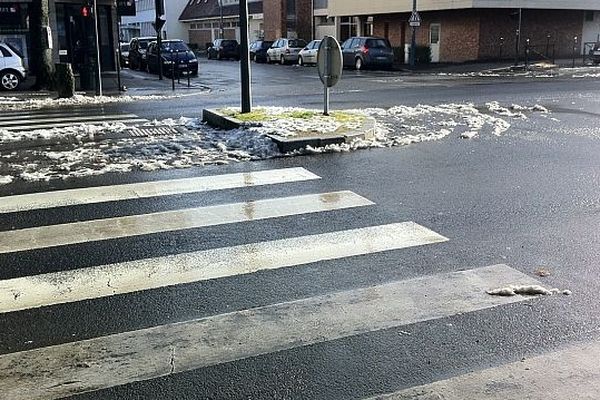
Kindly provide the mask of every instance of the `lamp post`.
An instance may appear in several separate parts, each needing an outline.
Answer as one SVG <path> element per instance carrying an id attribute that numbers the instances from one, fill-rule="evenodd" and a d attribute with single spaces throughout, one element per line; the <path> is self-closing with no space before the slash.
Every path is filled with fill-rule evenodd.
<path id="1" fill-rule="evenodd" d="M 515 40 L 516 46 L 515 61 L 515 65 L 516 67 L 519 63 L 520 55 L 521 39 L 522 19 L 522 8 L 519 8 L 518 17 L 518 26 L 516 32 L 516 42 Z"/>

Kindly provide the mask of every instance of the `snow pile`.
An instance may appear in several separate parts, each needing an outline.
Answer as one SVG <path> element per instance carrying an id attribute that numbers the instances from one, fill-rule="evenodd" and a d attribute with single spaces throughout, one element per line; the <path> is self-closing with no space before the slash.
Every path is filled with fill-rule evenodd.
<path id="1" fill-rule="evenodd" d="M 161 169 L 184 168 L 195 166 L 228 164 L 234 162 L 264 159 L 281 155 L 272 141 L 264 136 L 244 129 L 229 131 L 214 130 L 207 127 L 198 119 L 182 118 L 177 120 L 155 121 L 150 124 L 187 127 L 189 129 L 167 135 L 118 139 L 109 139 L 97 142 L 74 143 L 49 149 L 27 149 L 8 155 L 8 167 L 13 175 L 27 181 L 46 181 L 54 179 L 100 175 L 111 172 L 127 172 L 135 169 L 150 171 Z"/>
<path id="2" fill-rule="evenodd" d="M 489 290 L 486 293 L 490 295 L 501 296 L 509 296 L 522 295 L 526 296 L 547 295 L 551 295 L 559 293 L 566 295 L 572 295 L 571 291 L 567 290 L 560 291 L 560 290 L 555 288 L 550 290 L 543 287 L 539 285 L 510 285 L 506 287 Z"/>
<path id="3" fill-rule="evenodd" d="M 59 99 L 46 98 L 38 99 L 21 99 L 13 97 L 0 97 L 0 111 L 7 110 L 24 110 L 48 108 L 59 107 L 71 107 L 95 105 L 100 105 L 120 103 L 129 103 L 137 101 L 162 100 L 177 97 L 177 95 L 167 96 L 148 95 L 146 96 L 132 96 L 128 95 L 118 96 L 90 96 L 76 95 L 71 98 Z"/>
<path id="4" fill-rule="evenodd" d="M 265 108 L 265 112 L 279 112 L 282 118 L 271 120 L 261 126 L 254 121 L 241 129 L 225 131 L 210 128 L 197 118 L 180 118 L 148 122 L 143 126 L 168 126 L 177 128 L 171 134 L 142 137 L 108 138 L 103 134 L 114 132 L 120 132 L 128 127 L 121 124 L 88 125 L 18 133 L 0 131 L 0 142 L 35 140 L 39 138 L 52 139 L 67 138 L 71 140 L 57 140 L 61 144 L 50 147 L 25 148 L 2 155 L 2 174 L 29 181 L 39 181 L 96 175 L 112 172 L 125 172 L 135 170 L 149 171 L 207 165 L 215 165 L 293 155 L 334 152 L 347 152 L 360 149 L 399 146 L 442 139 L 450 136 L 458 138 L 473 138 L 484 135 L 501 135 L 511 127 L 508 117 L 495 112 L 527 113 L 537 110 L 538 106 L 528 107 L 514 105 L 510 108 L 499 105 L 480 107 L 470 104 L 444 104 L 440 105 L 397 106 L 389 109 L 371 108 L 345 111 L 343 116 L 326 120 L 316 117 L 317 124 L 308 118 L 294 118 L 295 113 L 311 111 L 285 108 Z M 285 133 L 285 122 L 292 120 L 292 129 L 311 129 L 317 132 L 332 132 L 340 123 L 349 126 L 357 125 L 367 117 L 373 117 L 377 122 L 374 138 L 318 148 L 309 148 L 283 155 L 267 135 L 276 132 Z M 91 141 L 81 139 L 90 137 Z"/>
<path id="5" fill-rule="evenodd" d="M 86 137 L 93 140 L 96 135 L 114 132 L 120 132 L 128 127 L 122 123 L 108 123 L 104 122 L 96 125 L 92 125 L 83 123 L 82 124 L 66 127 L 47 129 L 39 129 L 31 131 L 9 131 L 4 129 L 0 129 L 0 143 L 4 143 L 41 140 L 56 140 L 60 139 L 61 142 L 70 141 L 79 141 Z"/>
<path id="6" fill-rule="evenodd" d="M 10 176 L 6 176 L 0 175 L 0 186 L 9 184 L 13 182 L 13 177 L 9 175 Z"/>

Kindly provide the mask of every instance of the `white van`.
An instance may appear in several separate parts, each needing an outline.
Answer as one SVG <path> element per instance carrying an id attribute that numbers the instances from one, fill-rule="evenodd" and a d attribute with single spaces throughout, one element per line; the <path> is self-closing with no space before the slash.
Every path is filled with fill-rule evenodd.
<path id="1" fill-rule="evenodd" d="M 26 78 L 26 71 L 24 67 L 22 58 L 13 47 L 5 43 L 0 43 L 0 90 L 5 90 L 9 91 L 16 90 L 21 82 Z"/>

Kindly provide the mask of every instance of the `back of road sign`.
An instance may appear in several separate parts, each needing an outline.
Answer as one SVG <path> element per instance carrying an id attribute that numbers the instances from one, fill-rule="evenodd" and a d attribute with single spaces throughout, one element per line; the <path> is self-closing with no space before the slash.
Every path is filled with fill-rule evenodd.
<path id="1" fill-rule="evenodd" d="M 327 36 L 321 41 L 317 56 L 317 65 L 320 78 L 323 84 L 327 87 L 334 87 L 342 76 L 343 64 L 342 53 L 341 48 L 338 42 L 334 37 Z"/>

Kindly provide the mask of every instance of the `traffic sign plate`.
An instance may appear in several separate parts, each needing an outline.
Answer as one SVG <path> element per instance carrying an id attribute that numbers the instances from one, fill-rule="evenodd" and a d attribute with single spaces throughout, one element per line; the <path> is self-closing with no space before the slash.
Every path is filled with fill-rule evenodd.
<path id="1" fill-rule="evenodd" d="M 420 16 L 418 12 L 417 11 L 413 11 L 410 17 L 408 22 L 411 27 L 418 27 L 420 26 L 422 21 Z"/>
<path id="2" fill-rule="evenodd" d="M 320 78 L 323 83 L 326 87 L 334 87 L 342 76 L 343 66 L 342 53 L 341 48 L 338 42 L 334 37 L 327 36 L 321 41 L 317 55 L 317 65 Z"/>

